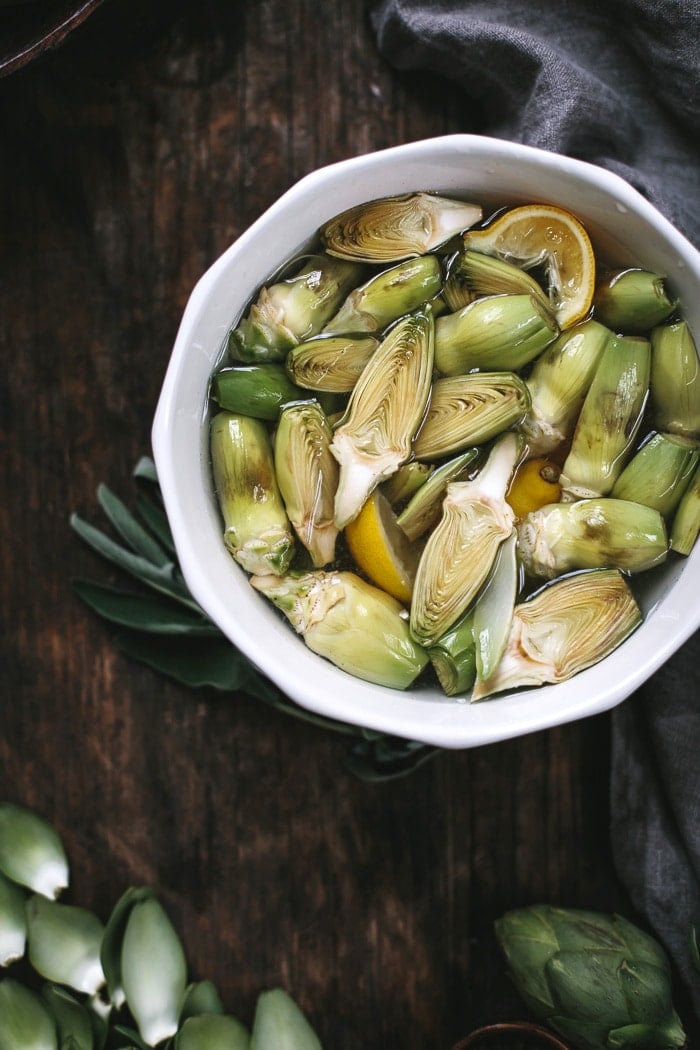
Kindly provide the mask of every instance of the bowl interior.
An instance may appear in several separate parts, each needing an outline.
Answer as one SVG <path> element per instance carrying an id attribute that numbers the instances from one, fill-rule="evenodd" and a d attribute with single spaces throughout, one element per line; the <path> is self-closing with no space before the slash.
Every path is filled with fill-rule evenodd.
<path id="1" fill-rule="evenodd" d="M 437 688 L 421 685 L 401 693 L 355 679 L 309 651 L 268 601 L 254 591 L 222 545 L 219 513 L 211 484 L 208 447 L 207 400 L 209 377 L 222 355 L 228 330 L 257 290 L 279 266 L 306 248 L 321 224 L 349 206 L 372 198 L 416 190 L 430 190 L 483 203 L 485 212 L 504 203 L 549 202 L 570 209 L 584 222 L 600 255 L 623 265 L 642 265 L 666 274 L 693 332 L 700 333 L 700 254 L 653 208 L 625 182 L 599 168 L 539 150 L 476 136 L 448 136 L 363 156 L 313 172 L 284 195 L 218 259 L 195 287 L 182 320 L 154 419 L 153 446 L 158 473 L 183 572 L 194 597 L 225 634 L 292 699 L 310 709 L 338 719 L 444 747 L 470 747 L 555 725 L 608 709 L 626 697 L 654 672 L 700 624 L 700 607 L 692 586 L 699 578 L 700 549 L 685 560 L 673 555 L 663 567 L 636 578 L 634 589 L 646 618 L 642 627 L 608 658 L 563 684 L 503 694 L 473 706 L 446 698 Z"/>

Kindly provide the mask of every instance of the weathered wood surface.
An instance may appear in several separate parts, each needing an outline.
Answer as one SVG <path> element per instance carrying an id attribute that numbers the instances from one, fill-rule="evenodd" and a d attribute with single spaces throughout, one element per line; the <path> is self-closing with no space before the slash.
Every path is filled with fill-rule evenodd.
<path id="1" fill-rule="evenodd" d="M 72 595 L 71 576 L 109 578 L 109 572 L 68 529 L 71 510 L 97 521 L 94 490 L 102 479 L 129 498 L 131 468 L 148 447 L 151 417 L 182 309 L 197 277 L 254 218 L 298 177 L 326 162 L 442 132 L 479 130 L 477 114 L 443 82 L 396 74 L 379 58 L 361 0 L 166 3 L 160 0 L 110 0 L 57 52 L 0 83 L 2 409 L 0 419 L 0 525 L 3 640 L 0 751 L 0 796 L 37 808 L 58 826 L 73 862 L 73 897 L 104 916 L 128 884 L 154 884 L 184 940 L 193 976 L 215 980 L 229 1010 L 249 1023 L 258 990 L 282 984 L 299 1002 L 332 1050 L 445 1048 L 476 1024 L 525 1014 L 509 988 L 492 933 L 492 921 L 509 907 L 541 900 L 634 913 L 613 873 L 608 838 L 609 719 L 604 716 L 473 752 L 443 753 L 406 780 L 374 786 L 355 780 L 343 767 L 344 741 L 265 709 L 248 698 L 190 692 L 118 655 L 108 630 Z"/>

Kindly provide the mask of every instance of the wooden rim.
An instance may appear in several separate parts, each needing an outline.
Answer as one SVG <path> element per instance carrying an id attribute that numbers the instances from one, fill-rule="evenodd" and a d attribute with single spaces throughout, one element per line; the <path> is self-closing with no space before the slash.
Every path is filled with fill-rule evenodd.
<path id="1" fill-rule="evenodd" d="M 554 1050 L 571 1050 L 570 1045 L 548 1029 L 536 1024 L 528 1022 L 505 1022 L 486 1025 L 473 1031 L 454 1045 L 452 1050 L 468 1050 L 478 1047 L 480 1040 L 487 1039 L 491 1036 L 514 1034 L 530 1035 L 539 1038 L 543 1045 Z"/>

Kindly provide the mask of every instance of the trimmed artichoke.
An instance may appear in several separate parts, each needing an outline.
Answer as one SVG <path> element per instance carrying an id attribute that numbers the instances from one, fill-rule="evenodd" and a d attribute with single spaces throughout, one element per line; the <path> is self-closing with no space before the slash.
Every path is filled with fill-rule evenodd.
<path id="1" fill-rule="evenodd" d="M 461 479 L 478 455 L 478 449 L 472 448 L 448 461 L 433 471 L 430 477 L 423 483 L 397 518 L 398 525 L 411 541 L 416 540 L 435 525 L 440 518 L 442 509 L 442 503 L 449 483 Z"/>
<path id="2" fill-rule="evenodd" d="M 344 528 L 359 512 L 366 499 L 379 482 L 391 476 L 411 455 L 413 438 L 423 417 L 430 390 L 434 352 L 434 324 L 430 310 L 405 317 L 387 335 L 363 372 L 351 395 L 347 410 L 335 432 L 330 449 L 340 465 L 340 475 L 335 505 L 335 522 L 338 529 Z"/>
<path id="3" fill-rule="evenodd" d="M 148 897 L 135 902 L 129 912 L 121 946 L 121 976 L 127 1005 L 136 1022 L 142 1039 L 152 1046 L 174 1035 L 179 1027 L 179 1012 L 187 984 L 187 966 L 182 945 L 167 915 L 157 899 Z"/>
<path id="4" fill-rule="evenodd" d="M 671 973 L 667 957 L 656 941 L 619 915 L 611 916 L 574 909 L 538 905 L 505 913 L 495 924 L 496 936 L 508 962 L 510 974 L 521 997 L 536 1016 L 581 1050 L 669 1050 L 685 1045 L 685 1033 L 673 1006 L 671 995 Z"/>
<path id="5" fill-rule="evenodd" d="M 318 333 L 337 310 L 351 289 L 357 286 L 364 272 L 364 267 L 322 255 L 311 257 L 294 276 L 261 289 L 257 300 L 229 336 L 228 348 L 231 359 L 245 361 L 283 361 L 287 352 L 302 340 Z"/>
<path id="6" fill-rule="evenodd" d="M 478 701 L 501 691 L 564 681 L 607 656 L 623 642 L 642 621 L 641 613 L 629 588 L 620 572 L 614 569 L 598 569 L 566 576 L 547 585 L 526 601 L 515 607 L 502 657 L 489 674 L 476 680 L 471 700 Z"/>
<path id="7" fill-rule="evenodd" d="M 280 409 L 284 404 L 304 396 L 304 392 L 291 381 L 282 365 L 274 363 L 262 363 L 224 368 L 215 374 L 212 381 L 212 397 L 222 409 L 232 412 L 270 421 L 276 420 Z"/>
<path id="8" fill-rule="evenodd" d="M 272 446 L 264 422 L 239 414 L 220 412 L 211 419 L 210 444 L 214 483 L 224 524 L 224 543 L 236 560 L 247 572 L 274 572 L 282 575 L 288 567 L 294 554 L 294 539 L 275 475 Z"/>
<path id="9" fill-rule="evenodd" d="M 425 417 L 415 438 L 413 447 L 416 457 L 423 460 L 437 460 L 472 445 L 483 444 L 522 420 L 530 405 L 529 393 L 523 380 L 513 372 L 476 372 L 463 375 L 448 376 L 434 380 Z"/>
<path id="10" fill-rule="evenodd" d="M 367 583 L 352 572 L 291 573 L 284 577 L 256 576 L 251 578 L 251 585 L 266 596 L 284 613 L 310 649 L 356 677 L 395 689 L 406 689 L 427 664 L 428 655 L 412 638 L 400 603 L 381 590 Z"/>
<path id="11" fill-rule="evenodd" d="M 667 519 L 673 514 L 693 476 L 700 458 L 700 444 L 680 435 L 653 433 L 629 462 L 617 480 L 611 494 L 613 498 L 634 501 L 655 508 Z"/>
<path id="12" fill-rule="evenodd" d="M 560 477 L 564 499 L 576 499 L 607 495 L 612 489 L 634 444 L 634 440 L 641 424 L 648 395 L 651 351 L 649 341 L 635 337 L 613 337 L 607 344 L 586 396 L 578 419 L 569 453 L 563 465 Z"/>
<path id="13" fill-rule="evenodd" d="M 658 511 L 639 503 L 609 498 L 602 498 L 547 505 L 531 513 L 517 525 L 521 562 L 529 574 L 550 579 L 575 569 L 613 567 L 631 573 L 641 572 L 662 563 L 667 556 L 668 542 L 664 520 Z"/>
<path id="14" fill-rule="evenodd" d="M 250 1043 L 250 1050 L 321 1050 L 321 1043 L 303 1013 L 291 997 L 280 987 L 259 994 L 257 1001 Z"/>
<path id="15" fill-rule="evenodd" d="M 286 361 L 287 372 L 295 384 L 304 388 L 322 392 L 349 393 L 353 389 L 363 370 L 379 345 L 379 341 L 371 335 L 322 336 L 306 341 L 290 351 Z"/>
<path id="16" fill-rule="evenodd" d="M 531 275 L 522 268 L 496 256 L 465 248 L 455 259 L 450 268 L 450 275 L 462 279 L 477 297 L 510 294 L 527 294 L 539 301 L 545 310 L 550 310 L 550 304 L 548 295 Z"/>
<path id="17" fill-rule="evenodd" d="M 435 351 L 435 367 L 444 375 L 462 374 L 476 368 L 487 370 L 518 370 L 536 357 L 558 336 L 559 329 L 551 314 L 534 295 L 498 295 L 477 299 L 458 312 L 441 316 L 436 320 Z"/>
<path id="18" fill-rule="evenodd" d="M 684 555 L 689 555 L 695 543 L 700 532 L 700 467 L 695 470 L 694 476 L 682 497 L 673 519 L 670 543 L 671 548 L 678 553 Z"/>
<path id="19" fill-rule="evenodd" d="M 536 360 L 526 382 L 531 398 L 531 408 L 521 427 L 528 441 L 529 455 L 534 456 L 552 451 L 571 437 L 587 392 L 605 347 L 614 334 L 596 321 L 587 320 L 563 332 Z"/>
<path id="20" fill-rule="evenodd" d="M 422 256 L 402 263 L 373 277 L 364 285 L 351 292 L 337 313 L 322 330 L 324 335 L 340 335 L 365 332 L 370 333 L 380 332 L 397 319 L 420 308 L 438 294 L 442 285 L 442 273 L 438 259 L 434 256 Z"/>
<path id="21" fill-rule="evenodd" d="M 473 628 L 473 614 L 470 610 L 428 649 L 429 658 L 444 693 L 448 696 L 460 696 L 473 686 L 476 674 L 476 649 Z"/>
<path id="22" fill-rule="evenodd" d="M 504 497 L 520 451 L 520 442 L 515 434 L 509 432 L 496 443 L 484 467 L 473 480 L 449 483 L 444 501 L 442 517 L 428 539 L 420 560 L 414 585 L 410 623 L 412 636 L 422 645 L 432 646 L 447 632 L 468 609 L 489 574 L 500 545 L 512 533 L 514 516 Z"/>
<path id="23" fill-rule="evenodd" d="M 7 979 L 0 982 L 0 1050 L 57 1050 L 58 1046 L 56 1027 L 52 1017 L 39 996 L 15 980 Z"/>
<path id="24" fill-rule="evenodd" d="M 27 900 L 28 956 L 34 969 L 44 977 L 89 995 L 95 994 L 104 984 L 105 979 L 100 959 L 100 950 L 104 926 L 95 915 L 86 909 L 49 900 L 39 895 L 34 895 Z"/>
<path id="25" fill-rule="evenodd" d="M 55 898 L 67 887 L 69 876 L 68 863 L 62 842 L 53 827 L 36 813 L 8 802 L 2 802 L 0 806 L 0 872 L 13 882 L 26 888 L 50 898 Z"/>
<path id="26" fill-rule="evenodd" d="M 343 258 L 375 263 L 391 262 L 432 251 L 456 234 L 463 231 L 481 219 L 483 211 L 479 206 L 427 193 L 416 193 L 408 195 L 382 198 L 353 207 L 331 219 L 321 230 L 321 239 L 328 253 Z"/>
<path id="27" fill-rule="evenodd" d="M 311 556 L 314 566 L 319 568 L 334 560 L 336 539 L 338 531 L 333 521 L 334 503 L 338 479 L 338 465 L 330 451 L 332 432 L 322 408 L 316 401 L 304 401 L 291 404 L 282 409 L 274 440 L 274 457 L 276 477 L 288 516 L 298 537 Z"/>
<path id="28" fill-rule="evenodd" d="M 669 298 L 665 276 L 638 268 L 630 268 L 609 274 L 597 284 L 593 300 L 594 315 L 601 323 L 619 333 L 634 334 L 643 334 L 669 317 L 678 305 L 678 300 Z"/>
<path id="29" fill-rule="evenodd" d="M 22 887 L 17 885 L 0 873 L 0 966 L 4 967 L 23 956 L 25 951 L 27 927 L 25 909 L 26 894 Z"/>
<path id="30" fill-rule="evenodd" d="M 674 324 L 665 325 L 654 329 L 651 335 L 652 352 L 650 394 L 655 423 L 659 429 L 689 437 L 700 437 L 700 363 L 695 343 L 687 323 L 680 321 Z"/>

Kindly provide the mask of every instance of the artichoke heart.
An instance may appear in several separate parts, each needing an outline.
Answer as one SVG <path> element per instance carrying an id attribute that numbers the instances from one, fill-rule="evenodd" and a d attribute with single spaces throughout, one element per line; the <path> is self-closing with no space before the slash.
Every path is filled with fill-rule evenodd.
<path id="1" fill-rule="evenodd" d="M 321 239 L 328 253 L 343 258 L 375 263 L 398 261 L 407 257 L 430 252 L 452 237 L 478 222 L 482 216 L 482 210 L 479 206 L 461 201 L 421 192 L 413 194 L 382 198 L 350 208 L 332 219 L 322 228 Z"/>
<path id="2" fill-rule="evenodd" d="M 256 361 L 282 361 L 289 350 L 302 340 L 318 333 L 326 322 L 331 318 L 350 291 L 361 281 L 364 270 L 360 265 L 346 262 L 324 255 L 313 256 L 291 277 L 262 288 L 247 314 L 229 335 L 228 350 L 233 359 L 247 362 Z"/>
<path id="3" fill-rule="evenodd" d="M 373 333 L 380 332 L 397 319 L 419 308 L 439 294 L 442 284 L 442 272 L 438 258 L 432 254 L 414 259 L 410 259 L 380 273 L 350 293 L 335 316 L 325 326 L 322 332 L 326 335 L 368 332 Z"/>
<path id="4" fill-rule="evenodd" d="M 454 375 L 464 373 L 476 368 L 488 370 L 516 370 L 522 368 L 540 354 L 559 335 L 559 328 L 549 311 L 538 298 L 529 294 L 507 294 L 478 298 L 457 312 L 440 316 L 436 321 L 435 354 L 436 369 L 444 375 Z"/>
<path id="5" fill-rule="evenodd" d="M 500 545 L 512 534 L 514 514 L 505 500 L 505 494 L 521 449 L 518 437 L 509 432 L 496 443 L 484 467 L 473 480 L 449 483 L 443 505 L 442 517 L 428 539 L 420 559 L 414 585 L 410 623 L 412 635 L 423 645 L 432 646 L 467 611 L 489 574 Z"/>
<path id="6" fill-rule="evenodd" d="M 346 413 L 335 431 L 330 449 L 340 465 L 340 475 L 335 504 L 335 524 L 340 530 L 356 517 L 368 496 L 379 482 L 393 474 L 411 455 L 413 438 L 423 416 L 430 391 L 434 352 L 434 324 L 431 311 L 427 310 L 405 317 L 387 335 L 364 370 L 351 395 Z"/>
<path id="7" fill-rule="evenodd" d="M 564 681 L 607 656 L 624 641 L 642 621 L 642 615 L 622 574 L 617 569 L 598 569 L 566 576 L 547 585 L 528 600 L 515 607 L 509 635 L 502 658 L 489 677 L 476 680 L 471 699 L 476 701 L 505 690 Z"/>
<path id="8" fill-rule="evenodd" d="M 281 412 L 274 442 L 274 454 L 276 477 L 288 516 L 300 540 L 309 552 L 315 567 L 319 568 L 334 560 L 337 531 L 333 520 L 334 502 L 338 476 L 338 466 L 330 451 L 332 431 L 321 406 L 315 400 L 289 404 Z"/>
<path id="9" fill-rule="evenodd" d="M 224 542 L 236 561 L 248 572 L 283 574 L 288 567 L 294 554 L 294 539 L 275 475 L 272 445 L 264 423 L 260 420 L 234 413 L 220 412 L 211 419 L 210 446 L 214 483 L 224 524 Z"/>
<path id="10" fill-rule="evenodd" d="M 417 458 L 430 461 L 440 459 L 469 445 L 480 445 L 521 421 L 530 408 L 530 396 L 525 382 L 513 372 L 477 372 L 439 378 L 433 382 L 428 409 L 414 442 L 414 452 Z"/>
<path id="11" fill-rule="evenodd" d="M 700 437 L 700 363 L 696 346 L 687 323 L 681 320 L 675 324 L 661 325 L 651 332 L 652 356 L 650 388 L 651 402 L 655 422 L 660 429 L 692 438 Z"/>
<path id="12" fill-rule="evenodd" d="M 348 393 L 353 389 L 364 368 L 379 345 L 379 341 L 371 335 L 322 336 L 300 343 L 287 355 L 286 368 L 291 380 L 300 387 L 321 392 Z"/>
<path id="13" fill-rule="evenodd" d="M 290 573 L 283 577 L 255 576 L 250 579 L 253 587 L 265 595 L 284 613 L 310 649 L 356 677 L 394 689 L 406 689 L 428 663 L 428 655 L 411 637 L 401 604 L 396 600 L 351 572 L 318 572 Z"/>
<path id="14" fill-rule="evenodd" d="M 563 465 L 560 478 L 564 499 L 577 499 L 607 495 L 612 489 L 624 466 L 643 418 L 649 387 L 651 352 L 650 343 L 643 338 L 631 337 L 612 337 L 607 343 L 581 408 L 569 453 Z"/>
<path id="15" fill-rule="evenodd" d="M 521 561 L 528 574 L 549 579 L 572 570 L 611 567 L 631 573 L 641 572 L 662 563 L 667 555 L 668 541 L 663 517 L 657 510 L 632 501 L 609 498 L 599 498 L 547 505 L 531 513 L 517 525 Z"/>

